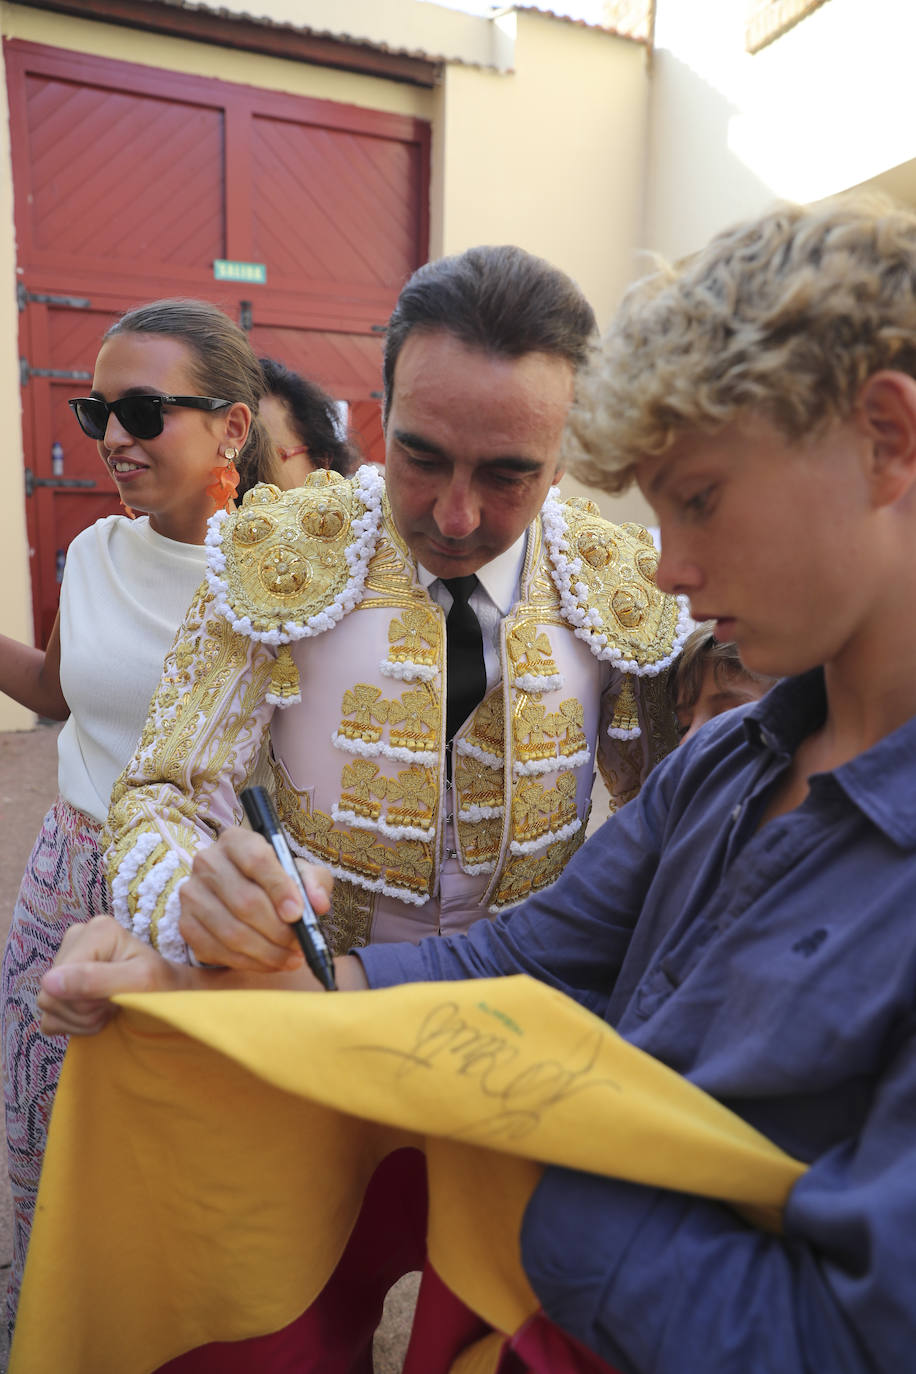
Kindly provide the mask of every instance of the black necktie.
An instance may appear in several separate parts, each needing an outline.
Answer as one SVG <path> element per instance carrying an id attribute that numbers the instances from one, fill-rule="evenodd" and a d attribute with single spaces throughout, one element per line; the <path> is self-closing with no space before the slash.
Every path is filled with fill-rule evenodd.
<path id="1" fill-rule="evenodd" d="M 481 628 L 476 614 L 469 604 L 469 598 L 479 582 L 475 574 L 441 581 L 453 597 L 453 603 L 446 619 L 446 672 L 447 690 L 446 713 L 446 737 L 448 742 L 482 699 L 486 690 L 486 676 Z"/>

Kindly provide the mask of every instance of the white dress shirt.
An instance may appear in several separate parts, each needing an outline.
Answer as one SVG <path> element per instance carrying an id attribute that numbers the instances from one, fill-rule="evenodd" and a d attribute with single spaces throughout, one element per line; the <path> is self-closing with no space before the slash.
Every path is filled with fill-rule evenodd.
<path id="1" fill-rule="evenodd" d="M 469 599 L 469 604 L 474 611 L 481 627 L 488 692 L 501 678 L 500 649 L 500 624 L 518 599 L 520 578 L 527 545 L 527 531 L 504 552 L 476 571 L 479 584 Z M 418 563 L 418 579 L 447 616 L 454 600 L 443 580 Z"/>

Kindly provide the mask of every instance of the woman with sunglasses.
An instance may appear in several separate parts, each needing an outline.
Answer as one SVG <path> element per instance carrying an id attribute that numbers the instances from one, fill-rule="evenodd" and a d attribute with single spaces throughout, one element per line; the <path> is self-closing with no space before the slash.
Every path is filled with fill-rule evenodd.
<path id="1" fill-rule="evenodd" d="M 98 841 L 114 781 L 135 750 L 170 642 L 205 573 L 204 537 L 209 516 L 268 471 L 274 456 L 271 442 L 257 415 L 264 385 L 261 370 L 243 332 L 215 306 L 192 300 L 165 300 L 133 309 L 107 331 L 97 358 L 91 395 L 69 402 L 83 431 L 97 443 L 99 455 L 130 515 L 109 516 L 79 534 L 68 549 L 58 617 L 45 653 L 0 636 L 0 689 L 38 714 L 68 720 L 59 737 L 59 796 L 44 821 L 19 891 L 2 966 L 2 1034 L 9 1164 L 14 1203 L 14 1254 L 8 1287 L 8 1314 L 14 1319 L 50 1111 L 67 1041 L 39 1035 L 36 1003 L 38 985 L 69 926 L 110 908 Z"/>
<path id="2" fill-rule="evenodd" d="M 261 405 L 260 414 L 275 444 L 277 459 L 265 479 L 286 490 L 302 485 L 310 473 L 318 469 L 331 469 L 345 476 L 355 470 L 361 460 L 359 453 L 344 436 L 337 404 L 321 387 L 274 359 L 263 356 L 260 361 L 265 380 L 266 393 Z"/>

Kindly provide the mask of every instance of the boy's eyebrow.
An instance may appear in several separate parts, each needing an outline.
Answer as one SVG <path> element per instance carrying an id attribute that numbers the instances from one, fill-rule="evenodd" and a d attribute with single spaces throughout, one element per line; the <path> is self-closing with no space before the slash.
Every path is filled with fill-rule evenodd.
<path id="1" fill-rule="evenodd" d="M 450 460 L 451 456 L 447 450 L 432 440 L 411 431 L 396 429 L 393 432 L 396 440 L 402 447 L 416 452 Z M 477 466 L 484 468 L 498 468 L 524 474 L 539 473 L 545 465 L 538 460 L 515 455 L 505 455 L 481 460 Z"/>
<path id="2" fill-rule="evenodd" d="M 711 695 L 709 699 L 711 703 L 729 702 L 738 699 L 742 701 L 748 701 L 757 699 L 753 689 L 737 685 L 732 690 L 721 690 Z"/>
<path id="3" fill-rule="evenodd" d="M 658 470 L 649 484 L 647 494 L 657 494 L 667 479 L 673 464 L 672 461 L 668 461 Z"/>

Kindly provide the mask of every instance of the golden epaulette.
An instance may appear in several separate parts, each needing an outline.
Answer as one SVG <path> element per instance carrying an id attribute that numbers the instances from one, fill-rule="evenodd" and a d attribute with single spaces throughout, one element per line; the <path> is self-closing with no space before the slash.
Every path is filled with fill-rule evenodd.
<path id="1" fill-rule="evenodd" d="M 559 541 L 559 559 L 555 557 L 549 518 L 545 520 L 545 532 L 565 617 L 596 656 L 613 661 L 629 672 L 652 674 L 667 666 L 678 653 L 688 626 L 686 608 L 678 599 L 660 592 L 655 581 L 659 557 L 648 531 L 636 523 L 613 524 L 603 518 L 592 501 L 575 497 L 558 504 L 566 529 Z M 569 570 L 566 576 L 561 565 L 565 562 Z"/>
<path id="2" fill-rule="evenodd" d="M 267 483 L 248 491 L 240 508 L 220 523 L 210 522 L 208 576 L 220 611 L 240 634 L 269 643 L 280 644 L 328 630 L 360 599 L 368 561 L 377 538 L 383 481 L 375 469 L 362 468 L 353 480 L 323 469 L 310 474 L 304 486 L 287 492 Z"/>

